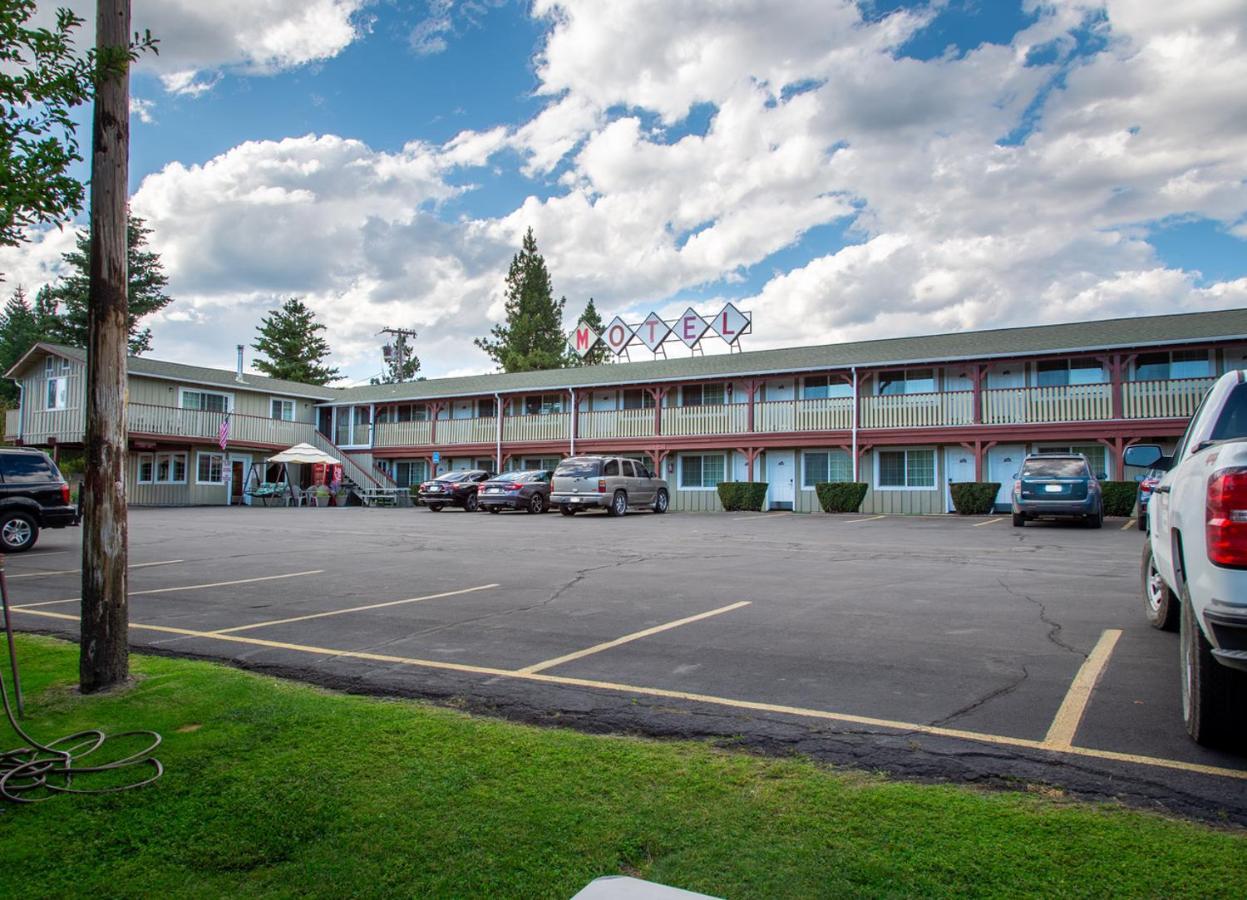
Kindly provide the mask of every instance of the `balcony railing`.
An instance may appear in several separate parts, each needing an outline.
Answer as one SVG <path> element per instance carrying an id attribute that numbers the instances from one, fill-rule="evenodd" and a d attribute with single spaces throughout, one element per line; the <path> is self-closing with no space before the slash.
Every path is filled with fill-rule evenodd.
<path id="1" fill-rule="evenodd" d="M 418 446 L 431 444 L 431 422 L 427 421 L 383 422 L 377 424 L 375 447 Z"/>
<path id="2" fill-rule="evenodd" d="M 726 405 L 677 407 L 665 408 L 662 412 L 662 432 L 664 436 L 689 436 L 734 434 L 748 432 L 748 405 L 739 403 Z"/>
<path id="3" fill-rule="evenodd" d="M 455 419 L 438 420 L 436 424 L 437 442 L 441 444 L 489 443 L 495 442 L 497 435 L 496 418 L 489 418 Z"/>
<path id="4" fill-rule="evenodd" d="M 131 402 L 128 406 L 128 428 L 132 433 L 193 438 L 200 438 L 214 442 L 218 440 L 224 414 L 219 412 L 168 407 Z M 233 413 L 229 415 L 230 423 L 228 441 L 234 442 L 289 446 L 308 441 L 313 430 L 311 422 L 295 422 Z"/>
<path id="5" fill-rule="evenodd" d="M 1193 415 L 1203 397 L 1216 381 L 1215 377 L 1174 380 L 1126 382 L 1123 387 L 1124 417 L 1129 418 L 1185 418 Z"/>
<path id="6" fill-rule="evenodd" d="M 871 396 L 861 398 L 861 428 L 885 428 L 889 429 L 965 425 L 973 422 L 973 392 L 969 391 Z"/>
<path id="7" fill-rule="evenodd" d="M 5 411 L 5 439 L 10 440 L 17 437 L 20 429 L 21 417 L 21 413 L 20 409 L 10 409 Z"/>
<path id="8" fill-rule="evenodd" d="M 1112 417 L 1112 385 L 1098 384 L 1020 388 L 992 389 L 983 391 L 982 420 L 984 424 L 998 425 L 1007 424 L 1033 424 L 1104 420 Z"/>
<path id="9" fill-rule="evenodd" d="M 643 409 L 591 411 L 581 412 L 578 417 L 578 434 L 580 438 L 595 439 L 643 437 L 652 437 L 655 432 L 655 410 Z"/>
<path id="10" fill-rule="evenodd" d="M 550 413 L 503 417 L 503 440 L 509 442 L 548 441 L 566 439 L 570 434 L 570 413 Z M 441 439 L 441 427 L 443 423 L 439 422 L 439 442 Z M 487 440 L 493 441 L 492 433 Z"/>

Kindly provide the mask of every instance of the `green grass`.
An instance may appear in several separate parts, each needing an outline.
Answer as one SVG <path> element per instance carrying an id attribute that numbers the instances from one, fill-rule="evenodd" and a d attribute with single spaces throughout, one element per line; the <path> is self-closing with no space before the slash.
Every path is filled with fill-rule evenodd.
<path id="1" fill-rule="evenodd" d="M 345 696 L 206 663 L 134 656 L 137 685 L 117 695 L 83 698 L 72 691 L 77 647 L 50 639 L 23 636 L 19 643 L 31 730 L 44 739 L 93 725 L 112 732 L 145 727 L 162 732 L 165 775 L 155 786 L 107 797 L 57 797 L 36 807 L 0 807 L 0 896 L 179 895 L 569 897 L 595 876 L 624 873 L 731 898 L 863 895 L 1232 895 L 1247 886 L 1247 837 L 1235 833 L 1104 805 L 1086 805 L 1030 794 L 896 783 L 872 776 L 834 772 L 806 761 L 763 759 L 692 743 L 665 743 L 519 726 L 416 703 Z M 4 725 L 3 749 L 17 743 Z"/>

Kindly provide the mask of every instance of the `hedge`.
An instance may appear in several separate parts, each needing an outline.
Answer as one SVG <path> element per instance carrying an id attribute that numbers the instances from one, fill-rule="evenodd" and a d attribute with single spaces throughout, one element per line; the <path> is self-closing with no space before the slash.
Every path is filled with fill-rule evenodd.
<path id="1" fill-rule="evenodd" d="M 762 511 L 768 486 L 766 482 L 720 482 L 717 487 L 717 492 L 724 511 Z"/>
<path id="2" fill-rule="evenodd" d="M 985 482 L 962 482 L 950 484 L 950 492 L 954 507 L 957 513 L 963 515 L 983 515 L 991 512 L 1000 489 L 1001 483 Z"/>
<path id="3" fill-rule="evenodd" d="M 1133 514 L 1137 500 L 1138 484 L 1133 481 L 1101 481 L 1104 516 L 1115 516 L 1128 517 Z"/>
<path id="4" fill-rule="evenodd" d="M 823 511 L 828 513 L 843 512 L 857 512 L 865 497 L 868 487 L 866 483 L 852 482 L 824 482 L 815 484 L 816 495 Z"/>

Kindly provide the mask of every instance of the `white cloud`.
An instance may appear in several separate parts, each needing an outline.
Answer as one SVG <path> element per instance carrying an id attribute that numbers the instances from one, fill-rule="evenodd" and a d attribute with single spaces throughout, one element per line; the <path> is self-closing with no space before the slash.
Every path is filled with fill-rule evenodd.
<path id="1" fill-rule="evenodd" d="M 153 113 L 156 105 L 154 101 L 139 98 L 131 96 L 129 106 L 130 114 L 138 118 L 141 123 L 148 124 L 153 124 L 155 120 Z"/>

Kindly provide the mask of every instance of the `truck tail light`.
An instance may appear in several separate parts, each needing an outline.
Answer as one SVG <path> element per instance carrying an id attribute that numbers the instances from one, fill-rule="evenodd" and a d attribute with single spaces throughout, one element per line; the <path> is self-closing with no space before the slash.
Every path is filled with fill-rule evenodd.
<path id="1" fill-rule="evenodd" d="M 65 505 L 70 505 L 71 499 L 71 490 L 67 482 L 60 485 L 62 504 Z"/>
<path id="2" fill-rule="evenodd" d="M 599 479 L 597 486 L 597 492 L 604 494 L 606 491 L 606 479 Z"/>
<path id="3" fill-rule="evenodd" d="M 1206 504 L 1206 538 L 1208 559 L 1215 565 L 1231 567 L 1247 567 L 1247 468 L 1233 468 L 1215 472 L 1208 481 Z"/>
<path id="4" fill-rule="evenodd" d="M 1021 480 L 1015 480 L 1013 486 L 1013 493 L 1020 496 L 1022 489 L 1022 484 Z"/>

